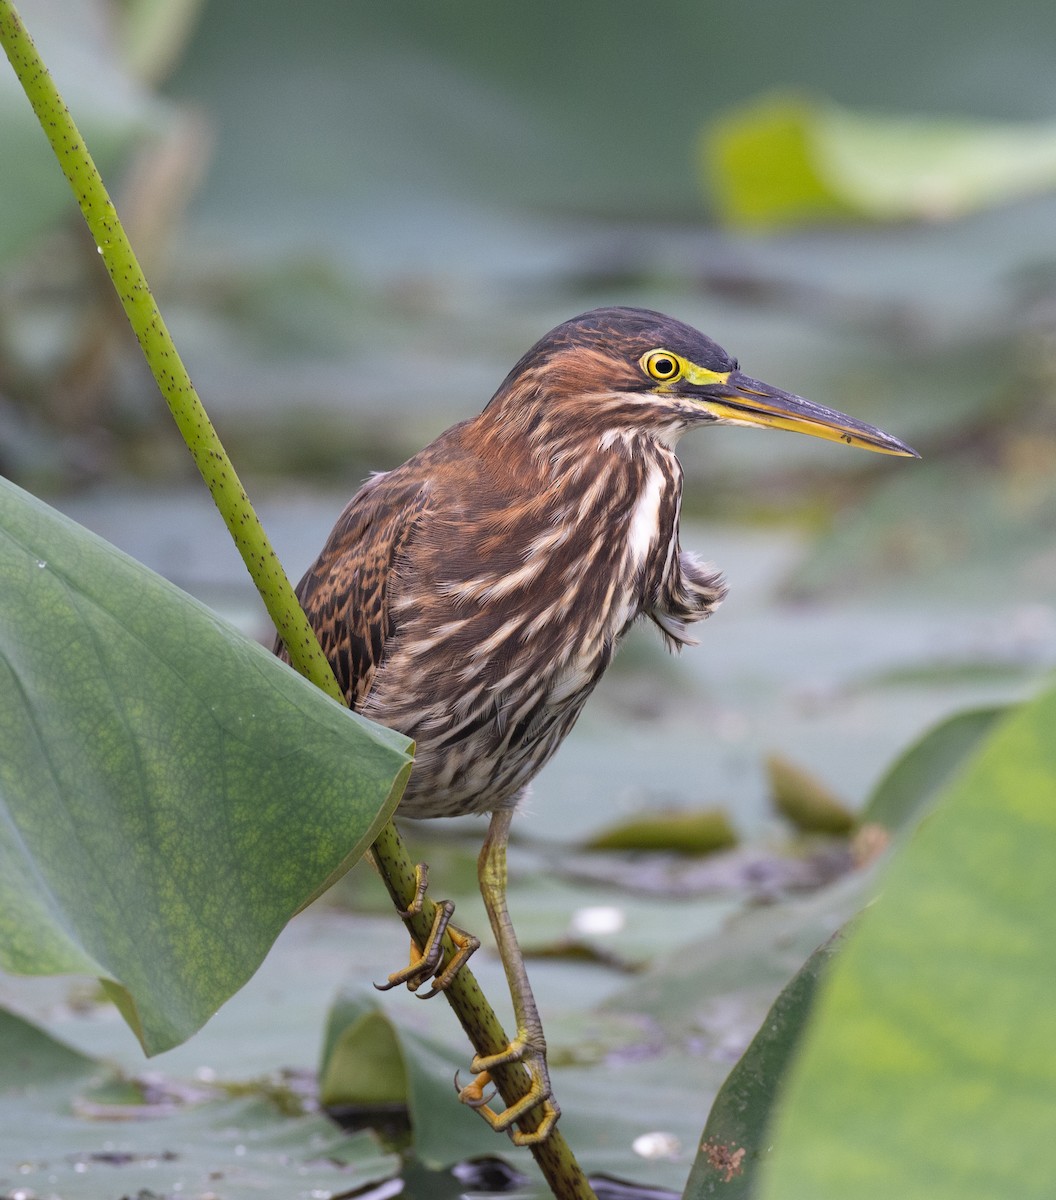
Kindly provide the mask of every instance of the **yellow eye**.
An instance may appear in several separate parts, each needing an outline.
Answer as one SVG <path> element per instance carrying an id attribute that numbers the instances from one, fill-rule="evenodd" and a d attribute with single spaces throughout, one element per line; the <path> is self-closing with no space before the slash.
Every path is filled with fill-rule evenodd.
<path id="1" fill-rule="evenodd" d="M 658 350 L 647 353 L 643 360 L 643 368 L 650 377 L 660 382 L 669 382 L 677 378 L 681 373 L 681 366 L 678 359 L 674 355 L 662 350 Z"/>

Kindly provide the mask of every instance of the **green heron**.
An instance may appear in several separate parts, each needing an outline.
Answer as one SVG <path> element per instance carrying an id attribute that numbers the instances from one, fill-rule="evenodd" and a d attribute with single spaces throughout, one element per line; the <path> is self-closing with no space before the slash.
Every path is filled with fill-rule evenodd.
<path id="1" fill-rule="evenodd" d="M 345 508 L 316 562 L 299 582 L 298 595 L 352 708 L 415 739 L 415 765 L 398 812 L 416 818 L 492 813 L 479 864 L 481 891 L 509 983 L 517 1032 L 505 1053 L 472 1061 L 476 1078 L 459 1096 L 519 1142 L 546 1136 L 560 1112 L 551 1097 L 542 1026 L 506 904 L 506 850 L 512 814 L 530 782 L 566 737 L 629 627 L 642 617 L 654 622 L 671 651 L 695 643 L 687 627 L 711 615 L 727 591 L 721 574 L 678 545 L 682 471 L 674 449 L 681 435 L 692 428 L 721 424 L 768 426 L 801 432 L 888 454 L 916 457 L 913 449 L 878 429 L 743 375 L 722 347 L 689 326 L 655 311 L 610 306 L 589 312 L 555 327 L 519 360 L 480 415 L 454 426 L 400 467 L 371 477 Z M 522 1062 L 532 1082 L 526 1099 L 498 1114 L 486 1105 L 489 1067 Z M 437 975 L 435 947 L 389 978 L 417 989 L 433 978 L 432 995 L 450 979 L 450 967 Z M 541 1103 L 549 1109 L 534 1136 L 513 1131 L 517 1119 Z"/>

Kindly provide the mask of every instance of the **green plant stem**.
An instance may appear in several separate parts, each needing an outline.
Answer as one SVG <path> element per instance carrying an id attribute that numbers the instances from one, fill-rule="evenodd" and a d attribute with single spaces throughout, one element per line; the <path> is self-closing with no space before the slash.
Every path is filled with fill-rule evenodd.
<path id="1" fill-rule="evenodd" d="M 271 618 L 288 649 L 294 668 L 341 704 L 345 699 L 290 583 L 205 410 L 173 342 L 91 155 L 15 7 L 7 0 L 0 0 L 0 40 L 72 189 L 145 358 Z M 486 1055 L 500 1052 L 509 1042 L 497 1017 L 470 971 L 464 967 L 445 994 L 477 1052 Z M 531 1150 L 558 1200 L 591 1200 L 594 1194 L 562 1135 L 557 1130 Z M 415 894 L 415 868 L 392 822 L 386 824 L 372 847 L 375 862 L 397 907 L 407 910 Z M 494 1082 L 508 1106 L 525 1094 L 528 1084 L 524 1069 L 514 1065 L 496 1069 Z M 420 913 L 404 920 L 413 937 L 422 945 L 432 925 L 435 907 L 427 897 Z M 543 1114 L 537 1109 L 519 1124 L 527 1133 L 538 1127 Z M 445 938 L 445 957 L 455 953 L 454 942 Z"/>
<path id="2" fill-rule="evenodd" d="M 501 1053 L 510 1043 L 497 1016 L 470 970 L 463 966 L 444 993 L 476 1052 L 482 1055 Z M 595 1194 L 559 1128 L 555 1128 L 546 1140 L 529 1147 L 554 1196 L 561 1200 L 596 1200 Z M 414 898 L 416 885 L 415 868 L 395 827 L 390 821 L 380 833 L 371 850 L 386 886 L 397 909 L 406 910 Z M 528 1077 L 518 1063 L 494 1068 L 491 1074 L 499 1095 L 508 1107 L 526 1095 L 529 1086 Z M 419 946 L 425 943 L 433 924 L 436 906 L 427 896 L 420 913 L 403 919 L 407 929 Z M 538 1128 L 543 1116 L 542 1108 L 536 1108 L 518 1123 L 523 1132 L 531 1132 Z M 444 964 L 457 949 L 449 937 L 445 937 Z"/>

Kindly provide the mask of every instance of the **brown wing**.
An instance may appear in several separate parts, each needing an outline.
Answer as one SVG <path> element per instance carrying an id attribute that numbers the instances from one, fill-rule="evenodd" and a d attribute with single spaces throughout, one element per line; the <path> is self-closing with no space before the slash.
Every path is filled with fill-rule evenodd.
<path id="1" fill-rule="evenodd" d="M 376 476 L 353 497 L 337 522 L 322 552 L 298 584 L 296 592 L 351 707 L 358 710 L 369 692 L 394 627 L 390 611 L 390 586 L 398 556 L 406 547 L 418 521 L 429 505 L 421 477 L 409 479 L 397 472 Z M 285 649 L 279 644 L 275 651 L 288 661 Z"/>

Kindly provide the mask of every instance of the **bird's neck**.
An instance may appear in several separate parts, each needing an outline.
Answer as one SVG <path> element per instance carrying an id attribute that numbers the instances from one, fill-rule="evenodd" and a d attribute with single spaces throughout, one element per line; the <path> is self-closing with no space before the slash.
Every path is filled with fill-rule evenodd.
<path id="1" fill-rule="evenodd" d="M 576 397 L 573 403 L 558 395 L 544 398 L 498 395 L 476 419 L 469 423 L 468 436 L 484 459 L 506 462 L 508 470 L 536 486 L 561 485 L 569 476 L 577 477 L 590 470 L 591 462 L 616 466 L 621 461 L 638 469 L 647 461 L 670 461 L 686 423 L 674 417 L 664 422 L 650 421 L 642 409 L 618 394 Z"/>
<path id="2" fill-rule="evenodd" d="M 648 587 L 659 586 L 646 567 L 658 551 L 662 551 L 656 569 L 663 573 L 669 543 L 676 541 L 683 472 L 672 447 L 655 433 L 603 421 L 558 423 L 551 415 L 543 445 L 533 435 L 532 426 L 518 428 L 509 423 L 489 421 L 489 410 L 466 427 L 466 439 L 480 463 L 485 464 L 491 489 L 522 506 L 522 512 L 535 512 L 540 529 L 561 528 L 579 546 L 609 546 L 615 559 L 609 564 L 618 576 L 649 578 Z"/>

